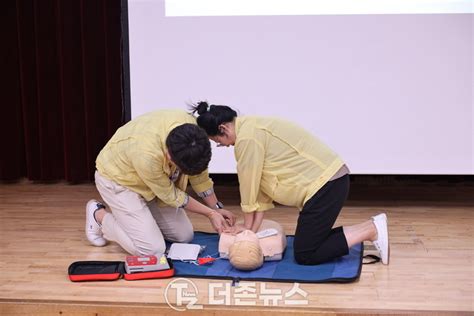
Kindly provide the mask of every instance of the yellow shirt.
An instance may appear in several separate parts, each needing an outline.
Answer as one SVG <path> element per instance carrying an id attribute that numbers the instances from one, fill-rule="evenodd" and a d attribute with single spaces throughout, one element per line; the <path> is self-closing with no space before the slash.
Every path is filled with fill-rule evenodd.
<path id="1" fill-rule="evenodd" d="M 235 123 L 236 139 L 234 151 L 237 163 L 237 170 L 240 187 L 241 207 L 244 212 L 262 211 L 275 207 L 272 203 L 274 201 L 284 205 L 297 207 L 301 209 L 306 201 L 310 199 L 344 164 L 340 157 L 327 146 L 307 131 L 300 127 L 287 121 L 275 118 L 251 117 L 237 117 Z"/>
<path id="2" fill-rule="evenodd" d="M 183 205 L 187 197 L 185 192 L 188 181 L 196 192 L 203 192 L 213 187 L 213 183 L 208 174 L 207 170 L 198 175 L 188 177 L 182 173 L 175 182 L 171 182 L 171 175 L 175 172 L 176 168 L 167 158 L 166 138 L 173 128 L 186 123 L 196 124 L 195 117 L 181 110 L 160 110 L 137 117 L 119 128 L 99 154 L 96 160 L 96 168 L 101 175 L 126 187 L 142 196 L 145 200 L 150 201 L 156 197 L 164 204 L 175 207 Z"/>

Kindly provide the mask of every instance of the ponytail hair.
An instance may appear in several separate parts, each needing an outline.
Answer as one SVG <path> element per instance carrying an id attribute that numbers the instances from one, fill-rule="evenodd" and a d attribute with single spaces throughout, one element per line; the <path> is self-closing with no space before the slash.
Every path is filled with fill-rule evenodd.
<path id="1" fill-rule="evenodd" d="M 219 130 L 219 126 L 224 123 L 232 122 L 237 115 L 236 111 L 229 107 L 224 105 L 210 105 L 205 101 L 201 101 L 190 105 L 190 109 L 192 114 L 197 114 L 197 124 L 206 131 L 207 135 L 210 136 L 223 135 Z"/>

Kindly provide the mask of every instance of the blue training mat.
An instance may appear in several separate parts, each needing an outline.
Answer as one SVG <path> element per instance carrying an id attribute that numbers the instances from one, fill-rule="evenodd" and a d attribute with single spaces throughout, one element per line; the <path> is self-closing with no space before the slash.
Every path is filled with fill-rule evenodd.
<path id="1" fill-rule="evenodd" d="M 352 247 L 348 255 L 342 257 L 326 263 L 312 266 L 300 265 L 295 262 L 293 254 L 293 236 L 287 236 L 287 247 L 283 259 L 279 261 L 274 261 L 264 262 L 263 266 L 256 270 L 252 271 L 241 271 L 233 268 L 227 259 L 220 259 L 211 264 L 203 265 L 199 266 L 191 263 L 174 260 L 173 264 L 175 268 L 175 276 L 223 279 L 264 281 L 287 282 L 316 283 L 334 282 L 343 283 L 353 282 L 359 278 L 362 266 L 363 248 L 362 243 Z M 194 232 L 194 238 L 190 243 L 194 244 L 205 245 L 205 249 L 200 255 L 200 257 L 212 256 L 213 257 L 218 257 L 218 241 L 220 237 L 215 233 Z"/>

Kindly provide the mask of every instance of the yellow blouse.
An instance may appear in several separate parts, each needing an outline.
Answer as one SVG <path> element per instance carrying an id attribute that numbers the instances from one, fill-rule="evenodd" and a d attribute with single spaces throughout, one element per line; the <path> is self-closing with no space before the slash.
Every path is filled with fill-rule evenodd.
<path id="1" fill-rule="evenodd" d="M 237 163 L 237 169 L 240 188 L 241 204 L 243 212 L 263 211 L 274 207 L 273 201 L 289 206 L 294 206 L 301 209 L 306 201 L 310 199 L 344 164 L 341 158 L 327 146 L 307 131 L 292 123 L 278 118 L 248 117 L 236 117 L 235 125 L 236 139 L 234 151 Z"/>
<path id="2" fill-rule="evenodd" d="M 160 110 L 137 117 L 119 128 L 99 154 L 96 160 L 96 168 L 101 175 L 126 187 L 142 196 L 145 200 L 150 201 L 156 197 L 161 201 L 160 205 L 166 205 L 177 207 L 183 205 L 187 197 L 185 192 L 189 180 L 195 192 L 203 192 L 211 188 L 213 183 L 208 174 L 208 169 L 196 176 L 187 176 L 182 173 L 174 183 L 170 178 L 177 169 L 167 158 L 166 138 L 173 128 L 186 123 L 196 124 L 195 118 L 183 110 Z"/>

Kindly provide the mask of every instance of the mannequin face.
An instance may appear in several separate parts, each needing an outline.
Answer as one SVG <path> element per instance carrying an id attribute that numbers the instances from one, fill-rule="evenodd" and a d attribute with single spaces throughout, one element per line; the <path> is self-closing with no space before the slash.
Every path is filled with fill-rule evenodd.
<path id="1" fill-rule="evenodd" d="M 208 138 L 215 142 L 216 142 L 218 147 L 227 146 L 225 147 L 232 146 L 235 144 L 236 137 L 235 132 L 235 127 L 233 122 L 230 122 L 219 125 L 218 130 L 219 128 L 220 135 L 211 136 Z"/>

